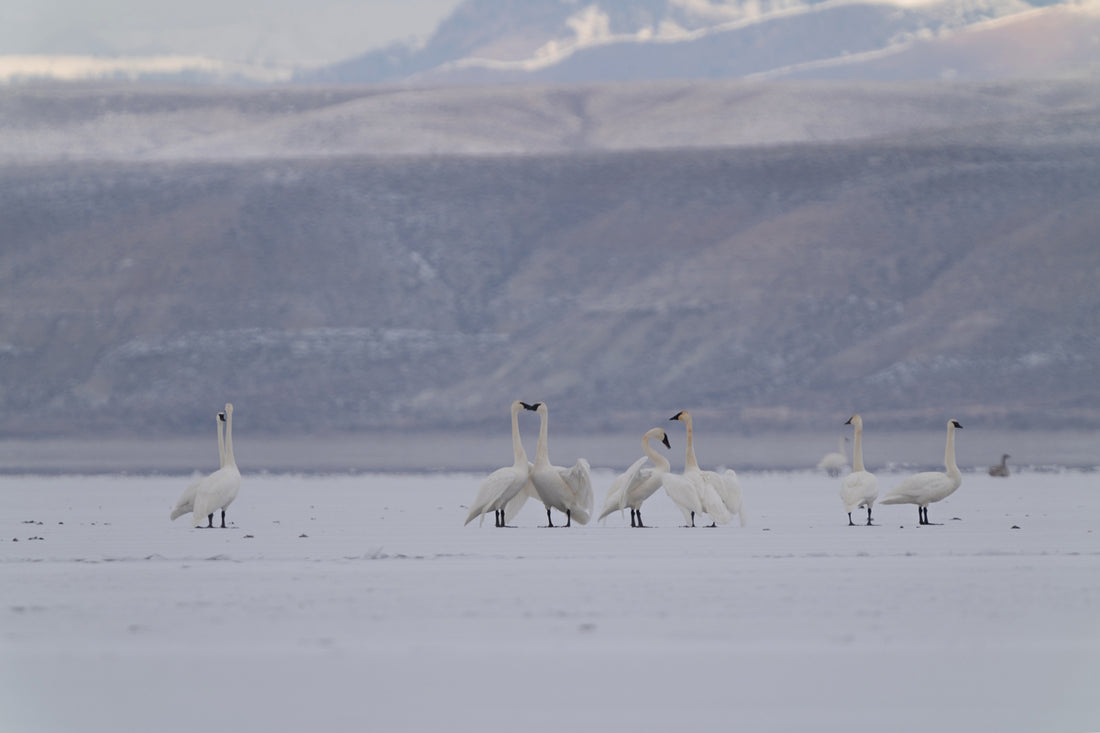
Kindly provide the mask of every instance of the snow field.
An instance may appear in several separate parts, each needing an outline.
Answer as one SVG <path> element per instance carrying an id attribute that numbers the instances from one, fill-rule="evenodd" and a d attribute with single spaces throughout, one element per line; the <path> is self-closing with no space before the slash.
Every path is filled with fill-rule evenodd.
<path id="1" fill-rule="evenodd" d="M 742 473 L 748 526 L 686 529 L 668 497 L 658 492 L 642 510 L 649 529 L 634 529 L 617 513 L 601 524 L 546 530 L 543 508 L 529 501 L 511 529 L 461 524 L 482 476 L 464 474 L 260 475 L 245 470 L 241 494 L 228 513 L 231 529 L 191 530 L 185 517 L 170 523 L 168 515 L 186 477 L 8 476 L 0 479 L 0 729 L 13 731 L 186 730 L 638 730 L 930 730 L 1100 730 L 1100 501 L 1095 474 L 1022 472 L 1006 480 L 968 472 L 959 491 L 928 512 L 942 526 L 918 527 L 916 506 L 875 506 L 875 527 L 849 527 L 838 494 L 840 480 L 808 472 Z M 595 471 L 593 479 L 598 507 L 615 472 Z M 906 475 L 879 473 L 882 494 Z"/>

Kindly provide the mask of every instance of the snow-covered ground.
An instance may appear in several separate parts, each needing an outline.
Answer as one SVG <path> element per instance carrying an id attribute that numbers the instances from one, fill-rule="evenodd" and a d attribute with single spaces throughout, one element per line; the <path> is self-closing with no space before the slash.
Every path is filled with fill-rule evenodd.
<path id="1" fill-rule="evenodd" d="M 547 530 L 541 506 L 527 505 L 512 530 L 461 524 L 482 476 L 469 474 L 251 475 L 247 472 L 227 530 L 196 530 L 167 516 L 187 478 L 120 476 L 2 476 L 0 484 L 0 731 L 105 731 L 686 730 L 1095 731 L 1100 729 L 1100 486 L 1096 472 L 1025 472 L 1004 480 L 969 472 L 957 494 L 929 509 L 933 527 L 917 527 L 915 506 L 875 507 L 876 527 L 848 527 L 833 478 L 809 472 L 742 473 L 749 526 L 688 529 L 662 492 L 643 509 L 649 529 L 633 530 L 616 514 L 603 525 Z M 594 474 L 598 507 L 613 475 Z M 879 474 L 883 493 L 904 474 Z"/>

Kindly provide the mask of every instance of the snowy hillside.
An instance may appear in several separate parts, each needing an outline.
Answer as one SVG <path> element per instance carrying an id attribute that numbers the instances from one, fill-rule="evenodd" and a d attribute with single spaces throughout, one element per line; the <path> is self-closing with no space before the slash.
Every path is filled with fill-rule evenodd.
<path id="1" fill-rule="evenodd" d="M 937 430 L 948 412 L 969 426 L 1091 428 L 1100 424 L 1096 379 L 1100 210 L 1100 152 L 1095 85 L 733 86 L 517 89 L 493 102 L 519 120 L 544 119 L 541 129 L 463 115 L 485 97 L 455 98 L 455 117 L 440 114 L 441 97 L 419 92 L 423 113 L 382 112 L 399 94 L 364 92 L 327 99 L 322 92 L 127 94 L 105 114 L 73 101 L 80 91 L 8 93 L 3 117 L 25 150 L 9 150 L 0 180 L 3 249 L 0 253 L 0 427 L 8 435 L 204 434 L 215 409 L 231 398 L 256 433 L 497 428 L 511 399 L 546 400 L 575 430 L 631 432 L 686 406 L 716 430 L 757 432 L 828 425 L 858 409 L 883 428 Z M 494 155 L 430 155 L 444 141 L 481 140 Z M 400 155 L 373 155 L 371 124 L 388 130 Z"/>
<path id="2" fill-rule="evenodd" d="M 1100 2 L 1030 3 L 1023 0 L 981 0 L 930 2 L 835 0 L 698 2 L 599 0 L 581 3 L 467 0 L 423 46 L 396 46 L 301 75 L 301 79 L 352 82 L 398 82 L 587 81 L 816 76 L 855 79 L 942 78 L 997 78 L 1084 75 L 1097 71 L 1100 54 L 1094 39 L 1100 26 Z"/>

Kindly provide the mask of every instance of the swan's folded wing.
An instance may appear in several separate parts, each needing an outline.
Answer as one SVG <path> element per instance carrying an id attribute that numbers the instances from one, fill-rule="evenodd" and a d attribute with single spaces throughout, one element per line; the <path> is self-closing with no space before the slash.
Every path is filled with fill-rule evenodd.
<path id="1" fill-rule="evenodd" d="M 744 510 L 743 496 L 741 487 L 738 477 L 733 469 L 726 469 L 720 476 L 724 489 L 722 496 L 723 500 L 730 512 L 738 515 L 740 524 L 742 527 L 746 526 L 746 520 Z"/>
<path id="2" fill-rule="evenodd" d="M 586 459 L 580 457 L 571 469 L 559 468 L 559 474 L 566 483 L 572 489 L 574 496 L 574 507 L 571 511 L 572 518 L 582 524 L 587 524 L 593 511 L 594 499 L 590 476 L 590 466 Z"/>
<path id="3" fill-rule="evenodd" d="M 704 512 L 717 524 L 728 524 L 732 518 L 732 514 L 725 504 L 720 494 L 721 477 L 714 473 L 708 471 L 703 477 L 703 489 L 701 493 L 701 498 Z"/>
<path id="4" fill-rule="evenodd" d="M 473 519 L 486 513 L 497 499 L 508 489 L 514 477 L 513 467 L 506 467 L 495 470 L 486 477 L 481 484 L 474 501 L 471 505 L 464 526 L 469 524 Z"/>
<path id="5" fill-rule="evenodd" d="M 939 492 L 947 489 L 951 485 L 951 480 L 946 474 L 938 472 L 924 472 L 908 477 L 892 489 L 877 503 L 884 504 L 893 504 L 912 503 L 919 504 L 926 503 Z"/>
<path id="6" fill-rule="evenodd" d="M 625 509 L 629 500 L 629 496 L 632 489 L 644 480 L 642 475 L 644 466 L 648 459 L 644 455 L 628 468 L 620 477 L 622 480 L 622 489 L 619 498 L 619 506 L 620 510 Z"/>
<path id="7" fill-rule="evenodd" d="M 175 505 L 170 516 L 171 520 L 174 520 L 180 516 L 192 512 L 197 488 L 202 480 L 201 477 L 195 479 L 187 486 Z"/>
<path id="8" fill-rule="evenodd" d="M 533 498 L 537 499 L 537 493 L 529 477 L 522 489 L 504 506 L 505 514 L 505 524 L 511 522 L 518 514 L 529 498 Z"/>

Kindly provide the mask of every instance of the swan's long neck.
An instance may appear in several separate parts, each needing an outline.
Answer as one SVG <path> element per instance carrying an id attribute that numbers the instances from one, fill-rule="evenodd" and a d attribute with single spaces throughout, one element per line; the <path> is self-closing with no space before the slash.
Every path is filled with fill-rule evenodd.
<path id="1" fill-rule="evenodd" d="M 684 416 L 684 420 L 686 427 L 686 444 L 685 467 L 685 471 L 694 470 L 698 470 L 699 468 L 694 449 L 693 436 L 693 428 L 691 416 L 689 414 Z"/>
<path id="2" fill-rule="evenodd" d="M 861 472 L 866 470 L 864 466 L 862 452 L 862 427 L 857 425 L 854 430 L 853 455 L 853 471 L 857 472 Z"/>
<path id="3" fill-rule="evenodd" d="M 219 467 L 224 467 L 226 464 L 226 452 L 223 431 L 223 424 L 220 415 L 216 415 L 216 422 L 218 437 L 218 442 L 219 458 L 220 462 Z"/>
<path id="4" fill-rule="evenodd" d="M 665 473 L 669 472 L 671 468 L 671 464 L 667 457 L 659 453 L 651 446 L 650 442 L 651 438 L 647 437 L 643 437 L 642 442 L 644 452 L 654 464 L 658 471 Z"/>
<path id="5" fill-rule="evenodd" d="M 227 411 L 226 417 L 225 440 L 225 466 L 236 465 L 233 451 L 232 430 L 232 411 Z"/>
<path id="6" fill-rule="evenodd" d="M 955 426 L 949 424 L 947 435 L 945 453 L 945 466 L 949 475 L 954 476 L 961 476 L 961 473 L 956 463 L 955 448 Z"/>
<path id="7" fill-rule="evenodd" d="M 526 466 L 528 460 L 522 442 L 518 426 L 518 416 L 519 410 L 523 408 L 518 406 L 511 409 L 511 418 L 512 436 L 514 456 L 516 466 Z"/>
<path id="8" fill-rule="evenodd" d="M 540 430 L 537 445 L 535 463 L 549 463 L 548 454 L 548 414 L 545 408 L 539 410 L 540 422 Z"/>

